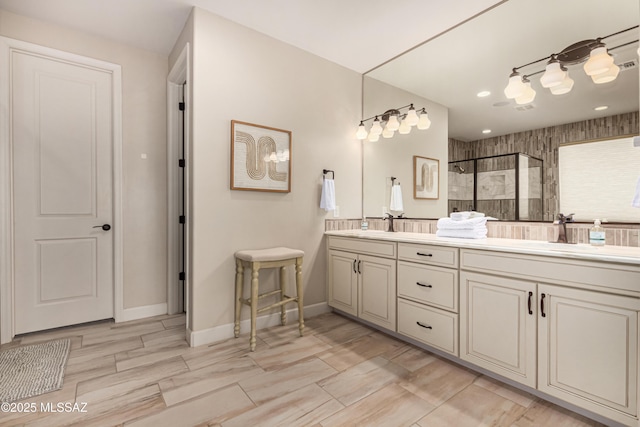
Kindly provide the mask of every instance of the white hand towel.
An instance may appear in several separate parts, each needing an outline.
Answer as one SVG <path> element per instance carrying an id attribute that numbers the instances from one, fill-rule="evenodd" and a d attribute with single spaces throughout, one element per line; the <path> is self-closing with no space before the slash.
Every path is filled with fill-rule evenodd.
<path id="1" fill-rule="evenodd" d="M 454 220 L 450 218 L 446 217 L 444 218 L 440 218 L 437 223 L 437 229 L 464 230 L 472 230 L 479 227 L 486 227 L 487 217 L 481 217 L 459 220 Z"/>
<path id="2" fill-rule="evenodd" d="M 486 227 L 479 227 L 475 229 L 462 229 L 458 230 L 442 229 L 438 229 L 436 232 L 436 236 L 439 237 L 467 238 L 473 239 L 486 238 L 488 231 Z"/>
<path id="3" fill-rule="evenodd" d="M 639 176 L 637 183 L 634 197 L 632 201 L 632 205 L 633 207 L 640 208 L 640 178 Z"/>
<path id="4" fill-rule="evenodd" d="M 335 196 L 335 187 L 334 180 L 325 178 L 323 181 L 322 191 L 320 204 L 320 208 L 324 209 L 327 211 L 335 210 L 336 205 Z"/>
<path id="5" fill-rule="evenodd" d="M 401 188 L 399 184 L 392 186 L 390 203 L 389 210 L 392 211 L 404 211 L 403 204 L 402 193 Z"/>

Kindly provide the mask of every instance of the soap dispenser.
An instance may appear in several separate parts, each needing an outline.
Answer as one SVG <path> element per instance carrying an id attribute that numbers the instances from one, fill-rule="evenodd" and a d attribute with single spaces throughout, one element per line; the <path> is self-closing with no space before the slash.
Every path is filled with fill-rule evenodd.
<path id="1" fill-rule="evenodd" d="M 365 231 L 368 230 L 368 222 L 366 217 L 363 217 L 361 224 L 361 230 Z"/>
<path id="2" fill-rule="evenodd" d="M 589 233 L 589 240 L 591 245 L 598 246 L 605 246 L 605 231 L 601 224 L 600 219 L 595 219 L 594 224 Z"/>

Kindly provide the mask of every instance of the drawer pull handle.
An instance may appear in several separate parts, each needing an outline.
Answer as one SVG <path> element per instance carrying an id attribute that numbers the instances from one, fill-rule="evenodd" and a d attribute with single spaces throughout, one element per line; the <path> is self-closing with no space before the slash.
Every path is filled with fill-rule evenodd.
<path id="1" fill-rule="evenodd" d="M 428 284 L 424 284 L 419 282 L 416 282 L 417 285 L 423 287 L 432 288 L 432 285 Z"/>
<path id="2" fill-rule="evenodd" d="M 417 252 L 416 254 L 420 256 L 432 257 L 433 255 L 429 253 L 428 254 L 426 253 Z"/>
<path id="3" fill-rule="evenodd" d="M 531 316 L 533 314 L 532 309 L 532 300 L 533 292 L 530 291 L 528 295 L 528 311 Z"/>
<path id="4" fill-rule="evenodd" d="M 545 295 L 543 292 L 541 295 L 541 315 L 542 317 L 546 317 L 546 315 L 544 311 L 544 303 Z"/>
<path id="5" fill-rule="evenodd" d="M 357 273 L 356 268 L 356 264 L 357 260 L 355 259 L 354 258 L 353 265 L 353 272 L 356 273 Z"/>
<path id="6" fill-rule="evenodd" d="M 432 326 L 428 326 L 423 324 L 418 321 L 419 322 L 416 322 L 418 326 L 428 329 L 433 329 Z"/>
<path id="7" fill-rule="evenodd" d="M 360 267 L 361 263 L 361 260 L 359 260 L 357 266 L 357 271 L 360 275 L 361 273 L 362 275 Z"/>

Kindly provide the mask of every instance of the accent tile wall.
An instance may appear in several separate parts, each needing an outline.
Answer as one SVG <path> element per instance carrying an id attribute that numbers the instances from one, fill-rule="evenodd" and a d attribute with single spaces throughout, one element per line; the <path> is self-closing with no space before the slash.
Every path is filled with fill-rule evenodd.
<path id="1" fill-rule="evenodd" d="M 562 144 L 635 135 L 639 134 L 639 117 L 638 112 L 628 113 L 522 132 L 475 141 L 467 142 L 449 139 L 449 161 L 456 161 L 514 153 L 523 153 L 543 160 L 543 220 L 548 221 L 553 220 L 555 204 L 558 192 L 558 148 Z"/>

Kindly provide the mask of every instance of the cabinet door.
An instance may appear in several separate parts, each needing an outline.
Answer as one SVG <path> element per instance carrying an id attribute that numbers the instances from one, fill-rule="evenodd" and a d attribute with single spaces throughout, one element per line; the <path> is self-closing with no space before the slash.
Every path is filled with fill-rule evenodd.
<path id="1" fill-rule="evenodd" d="M 359 282 L 359 293 L 358 316 L 363 319 L 388 329 L 396 331 L 396 261 L 392 259 L 388 259 L 363 255 L 359 255 L 359 260 L 357 268 L 360 275 Z"/>
<path id="2" fill-rule="evenodd" d="M 539 285 L 539 292 L 542 303 L 538 322 L 539 336 L 538 347 L 539 371 L 538 388 L 548 394 L 625 423 L 629 423 L 628 417 L 621 416 L 619 411 L 633 415 L 637 415 L 638 357 L 638 299 L 547 285 Z M 603 413 L 603 405 L 617 410 Z"/>
<path id="3" fill-rule="evenodd" d="M 462 272 L 460 278 L 460 354 L 461 358 L 510 379 L 532 387 L 536 387 L 536 284 L 529 282 L 475 273 Z"/>
<path id="4" fill-rule="evenodd" d="M 350 253 L 334 250 L 330 250 L 328 264 L 328 303 L 330 306 L 357 317 L 357 295 L 358 289 L 357 284 L 358 278 L 357 269 L 357 256 Z"/>

